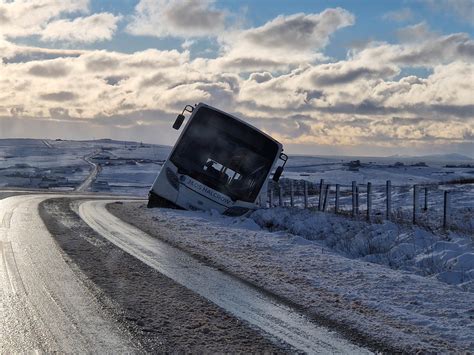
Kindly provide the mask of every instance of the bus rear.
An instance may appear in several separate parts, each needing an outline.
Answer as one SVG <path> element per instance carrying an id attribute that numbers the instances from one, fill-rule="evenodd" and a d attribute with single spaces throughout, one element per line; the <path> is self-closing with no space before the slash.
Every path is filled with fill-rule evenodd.
<path id="1" fill-rule="evenodd" d="M 193 210 L 214 210 L 231 215 L 240 215 L 258 206 L 258 199 L 273 168 L 279 158 L 286 162 L 286 155 L 282 154 L 282 145 L 271 137 L 241 120 L 210 106 L 201 103 L 192 109 L 192 113 L 183 131 L 177 141 L 168 159 L 164 164 L 149 193 L 149 207 L 175 207 Z M 181 114 L 177 120 L 185 118 Z M 283 170 L 280 166 L 278 176 Z M 174 127 L 179 126 L 179 121 Z"/>

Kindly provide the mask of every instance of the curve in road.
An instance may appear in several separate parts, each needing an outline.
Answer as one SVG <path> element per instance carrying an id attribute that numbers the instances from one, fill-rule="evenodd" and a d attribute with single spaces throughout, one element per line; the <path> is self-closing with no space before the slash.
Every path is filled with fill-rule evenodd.
<path id="1" fill-rule="evenodd" d="M 155 238 L 111 215 L 105 208 L 106 204 L 114 201 L 84 201 L 79 207 L 79 213 L 82 219 L 93 229 L 111 242 L 171 279 L 202 296 L 234 315 L 261 329 L 265 332 L 285 342 L 306 353 L 349 353 L 354 354 L 370 352 L 365 349 L 357 346 L 344 339 L 337 334 L 315 324 L 303 315 L 254 288 L 233 277 L 206 265 L 189 255 Z"/>
<path id="2" fill-rule="evenodd" d="M 75 191 L 80 192 L 88 191 L 87 190 L 97 177 L 97 176 L 99 172 L 99 165 L 93 162 L 90 158 L 97 154 L 97 150 L 91 154 L 83 158 L 91 167 L 92 168 L 89 174 L 86 178 L 75 190 Z"/>
<path id="3" fill-rule="evenodd" d="M 78 278 L 66 261 L 45 226 L 38 213 L 38 204 L 55 195 L 24 195 L 5 198 L 0 203 L 0 353 L 51 352 L 78 353 L 130 353 L 138 350 L 126 334 L 121 331 L 117 324 L 106 315 L 92 293 Z"/>

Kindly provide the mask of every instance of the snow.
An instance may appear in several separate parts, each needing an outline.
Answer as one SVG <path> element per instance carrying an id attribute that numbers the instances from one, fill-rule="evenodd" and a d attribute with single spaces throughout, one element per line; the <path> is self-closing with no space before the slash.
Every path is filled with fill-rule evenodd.
<path id="1" fill-rule="evenodd" d="M 371 338 L 411 351 L 474 351 L 474 302 L 473 281 L 472 259 L 473 245 L 467 236 L 451 233 L 441 237 L 419 228 L 402 227 L 390 222 L 373 225 L 328 214 L 281 208 L 256 211 L 250 218 L 222 216 L 214 212 L 197 212 L 160 209 L 146 209 L 144 205 L 126 203 L 113 206 L 111 210 L 124 209 L 119 216 L 145 230 L 211 262 L 222 268 L 301 306 L 311 314 L 357 329 Z"/>
<path id="2" fill-rule="evenodd" d="M 434 233 L 419 227 L 410 225 L 401 225 L 386 221 L 382 223 L 372 224 L 326 213 L 287 208 L 260 209 L 253 213 L 251 218 L 261 226 L 273 230 L 283 230 L 317 242 L 321 245 L 350 258 L 358 258 L 365 261 L 385 265 L 394 269 L 409 271 L 421 275 L 431 277 L 450 284 L 457 285 L 461 290 L 474 292 L 473 286 L 474 264 L 474 240 L 472 236 L 454 232 L 440 233 Z"/>
<path id="3" fill-rule="evenodd" d="M 163 162 L 167 157 L 171 148 L 167 146 L 108 140 L 78 141 L 58 140 L 18 139 L 1 139 L 0 144 L 0 187 L 41 188 L 59 190 L 72 190 L 79 185 L 89 174 L 90 166 L 83 158 L 87 156 L 92 156 L 92 160 L 100 165 L 99 177 L 92 185 L 92 191 L 131 195 L 145 197 Z"/>

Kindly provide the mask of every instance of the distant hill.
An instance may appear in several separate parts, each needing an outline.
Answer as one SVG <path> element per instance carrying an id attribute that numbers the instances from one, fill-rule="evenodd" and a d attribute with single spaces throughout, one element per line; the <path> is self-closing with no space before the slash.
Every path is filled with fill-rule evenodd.
<path id="1" fill-rule="evenodd" d="M 450 153 L 446 154 L 437 154 L 418 156 L 396 155 L 389 156 L 388 158 L 392 158 L 416 160 L 435 161 L 473 161 L 474 159 L 470 157 L 461 154 L 455 153 Z"/>

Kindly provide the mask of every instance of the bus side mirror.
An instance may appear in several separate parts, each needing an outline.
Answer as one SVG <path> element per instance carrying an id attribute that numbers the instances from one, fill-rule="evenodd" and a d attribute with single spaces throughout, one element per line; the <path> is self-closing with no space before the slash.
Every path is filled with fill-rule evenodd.
<path id="1" fill-rule="evenodd" d="M 272 179 L 274 180 L 272 181 L 278 182 L 283 172 L 283 168 L 282 166 L 278 166 L 274 174 Z"/>
<path id="2" fill-rule="evenodd" d="M 185 117 L 183 114 L 179 114 L 176 119 L 172 127 L 176 130 L 179 130 L 181 126 L 184 121 Z"/>

